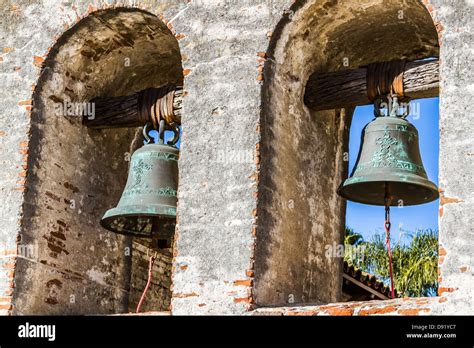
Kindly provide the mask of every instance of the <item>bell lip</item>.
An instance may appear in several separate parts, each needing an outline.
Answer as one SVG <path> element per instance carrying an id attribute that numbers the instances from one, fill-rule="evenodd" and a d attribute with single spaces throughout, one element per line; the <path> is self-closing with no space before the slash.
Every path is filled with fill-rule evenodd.
<path id="1" fill-rule="evenodd" d="M 438 187 L 434 183 L 427 179 L 424 183 L 416 182 L 410 182 L 409 185 L 419 186 L 428 189 L 430 189 L 433 194 L 426 200 L 415 201 L 414 203 L 404 203 L 403 206 L 411 206 L 424 204 L 432 202 L 439 199 L 439 194 Z M 337 190 L 337 194 L 343 198 L 350 201 L 362 204 L 378 206 L 383 206 L 386 204 L 380 203 L 368 203 L 367 201 L 359 200 L 353 198 L 348 196 L 345 189 L 351 186 L 356 185 L 360 185 L 366 182 L 358 182 L 350 183 L 346 185 L 346 182 L 351 178 L 348 178 L 343 182 Z M 403 182 L 399 181 L 383 180 L 371 180 L 371 182 L 380 182 L 395 183 L 399 184 Z M 394 200 L 390 206 L 398 206 L 398 201 Z"/>
<path id="2" fill-rule="evenodd" d="M 157 149 L 164 150 L 169 150 L 172 152 L 179 153 L 180 151 L 180 149 L 173 145 L 164 144 L 150 143 L 148 144 L 146 144 L 136 150 L 135 152 L 141 153 L 142 152 L 150 151 L 151 150 L 155 150 L 152 148 L 156 148 L 156 151 L 160 151 Z"/>
<path id="3" fill-rule="evenodd" d="M 130 230 L 119 230 L 112 228 L 108 222 L 115 218 L 119 215 L 125 217 L 148 217 L 153 216 L 168 220 L 172 220 L 176 219 L 176 206 L 160 205 L 150 205 L 149 208 L 155 208 L 155 212 L 151 211 L 146 213 L 141 212 L 133 212 L 133 208 L 138 211 L 138 207 L 131 206 L 119 207 L 113 208 L 108 210 L 100 220 L 100 224 L 103 228 L 107 230 L 118 234 L 130 236 L 134 236 L 146 238 L 151 238 L 153 234 L 142 234 L 134 232 Z"/>

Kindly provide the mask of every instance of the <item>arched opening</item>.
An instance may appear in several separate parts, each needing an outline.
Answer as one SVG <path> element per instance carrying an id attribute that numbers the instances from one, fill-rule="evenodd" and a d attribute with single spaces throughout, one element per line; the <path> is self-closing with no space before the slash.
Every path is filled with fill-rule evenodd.
<path id="1" fill-rule="evenodd" d="M 426 204 L 406 206 L 401 201 L 391 208 L 391 247 L 393 258 L 394 285 L 397 297 L 437 296 L 438 270 L 438 219 L 439 201 L 435 200 Z M 342 299 L 346 301 L 380 299 L 390 298 L 390 280 L 383 207 L 347 201 L 346 214 L 346 234 L 344 240 L 344 266 Z M 438 186 L 439 132 L 438 122 L 439 118 L 439 98 L 415 99 L 410 104 L 410 114 L 406 119 L 417 129 L 419 145 L 423 166 L 429 179 Z M 349 173 L 353 172 L 359 152 L 363 128 L 374 119 L 374 109 L 372 104 L 355 108 L 350 130 L 349 143 Z"/>
<path id="2" fill-rule="evenodd" d="M 335 192 L 348 173 L 347 162 L 342 159 L 348 150 L 348 134 L 354 109 L 343 105 L 335 110 L 314 111 L 305 106 L 303 98 L 310 74 L 362 67 L 370 63 L 403 59 L 411 61 L 439 55 L 437 31 L 428 12 L 420 1 L 346 1 L 314 1 L 296 4 L 274 32 L 265 69 L 265 82 L 262 93 L 263 105 L 261 121 L 261 157 L 259 190 L 257 240 L 255 264 L 255 300 L 258 305 L 284 305 L 290 303 L 327 303 L 341 300 L 342 276 L 342 258 L 325 256 L 326 245 L 342 245 L 345 225 L 345 203 Z"/>
<path id="3" fill-rule="evenodd" d="M 27 183 L 21 243 L 35 246 L 35 257 L 19 259 L 17 266 L 17 287 L 23 291 L 15 293 L 15 313 L 20 314 L 67 314 L 127 312 L 138 300 L 147 276 L 146 245 L 130 238 L 109 232 L 98 225 L 103 213 L 117 203 L 123 190 L 127 176 L 129 155 L 140 143 L 140 137 L 136 137 L 137 129 L 88 129 L 82 125 L 79 109 L 87 102 L 96 97 L 110 97 L 130 95 L 150 87 L 160 87 L 167 84 L 181 84 L 183 79 L 180 52 L 177 40 L 167 26 L 154 15 L 138 9 L 117 8 L 112 10 L 103 10 L 92 13 L 62 35 L 52 48 L 42 66 L 42 71 L 33 96 L 33 107 Z M 148 294 L 148 302 L 142 309 L 166 310 L 170 300 L 170 285 L 171 255 L 163 254 L 156 263 L 160 287 Z M 93 117 L 93 109 L 85 109 L 89 116 Z"/>

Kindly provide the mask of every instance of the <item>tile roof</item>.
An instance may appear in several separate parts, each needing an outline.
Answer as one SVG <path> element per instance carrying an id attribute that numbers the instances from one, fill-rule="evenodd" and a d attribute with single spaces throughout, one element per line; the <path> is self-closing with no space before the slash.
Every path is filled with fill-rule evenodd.
<path id="1" fill-rule="evenodd" d="M 343 272 L 343 277 L 347 280 L 364 289 L 378 297 L 380 299 L 391 299 L 391 293 L 390 286 L 386 285 L 381 281 L 374 275 L 364 272 L 360 269 L 355 267 L 354 265 L 350 265 L 347 261 L 344 261 Z M 395 289 L 395 297 L 399 297 L 396 291 Z"/>

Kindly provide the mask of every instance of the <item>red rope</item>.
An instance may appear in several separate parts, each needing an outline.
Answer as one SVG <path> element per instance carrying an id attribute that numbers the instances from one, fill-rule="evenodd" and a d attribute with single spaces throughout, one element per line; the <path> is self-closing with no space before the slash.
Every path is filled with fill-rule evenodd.
<path id="1" fill-rule="evenodd" d="M 156 254 L 152 256 L 151 255 L 149 262 L 148 280 L 142 295 L 136 309 L 136 313 L 139 313 L 140 311 L 141 306 L 146 296 L 146 294 L 150 286 L 152 278 L 152 270 L 156 256 Z"/>
<path id="2" fill-rule="evenodd" d="M 391 299 L 395 298 L 394 287 L 393 268 L 392 255 L 390 241 L 390 230 L 391 226 L 390 217 L 390 206 L 386 204 L 385 209 L 385 222 L 386 242 L 388 251 L 389 261 L 390 280 L 391 282 Z"/>

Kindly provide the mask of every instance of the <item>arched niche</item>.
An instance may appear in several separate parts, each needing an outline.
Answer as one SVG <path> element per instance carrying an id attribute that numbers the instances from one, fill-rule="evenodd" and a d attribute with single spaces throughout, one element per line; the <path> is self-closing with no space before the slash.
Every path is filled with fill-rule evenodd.
<path id="1" fill-rule="evenodd" d="M 348 149 L 348 135 L 353 109 L 328 110 L 315 112 L 305 107 L 303 98 L 310 74 L 357 68 L 370 63 L 400 59 L 414 60 L 439 56 L 438 35 L 432 19 L 422 3 L 416 0 L 399 1 L 357 0 L 338 1 L 314 0 L 295 4 L 274 31 L 267 55 L 265 81 L 262 92 L 261 137 L 261 160 L 259 182 L 258 217 L 254 295 L 256 304 L 262 306 L 307 303 L 319 304 L 339 301 L 341 297 L 342 258 L 325 256 L 327 245 L 335 246 L 342 243 L 345 223 L 345 203 L 336 193 L 336 189 L 347 175 L 347 163 L 343 158 Z"/>
<path id="2" fill-rule="evenodd" d="M 138 9 L 116 8 L 92 13 L 62 35 L 53 46 L 43 64 L 40 77 L 34 91 L 28 162 L 27 187 L 20 245 L 34 245 L 32 257 L 19 259 L 16 274 L 16 285 L 20 292 L 15 292 L 15 314 L 61 314 L 114 313 L 127 312 L 130 294 L 131 256 L 132 239 L 106 231 L 98 223 L 105 211 L 117 204 L 127 179 L 129 154 L 139 141 L 132 144 L 137 129 L 111 129 L 95 130 L 84 127 L 76 112 L 79 105 L 96 97 L 129 95 L 147 88 L 182 83 L 181 56 L 177 40 L 165 24 L 152 14 Z"/>

